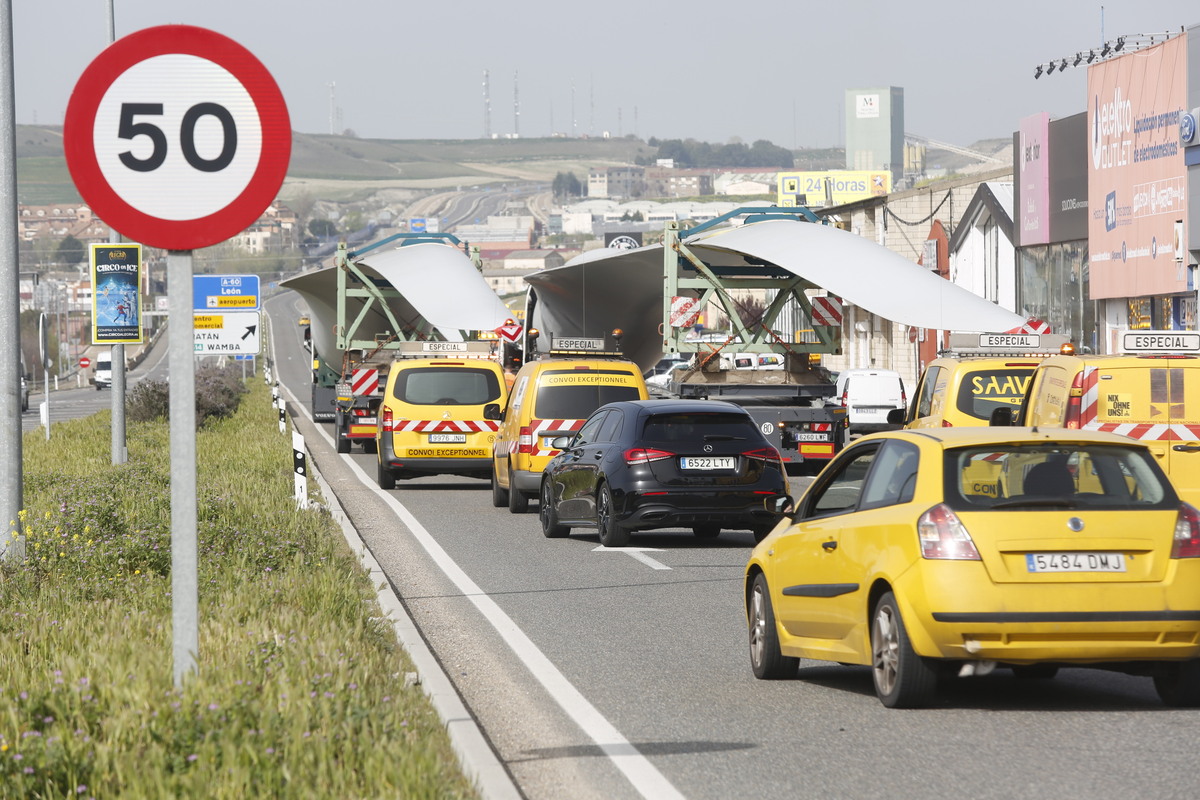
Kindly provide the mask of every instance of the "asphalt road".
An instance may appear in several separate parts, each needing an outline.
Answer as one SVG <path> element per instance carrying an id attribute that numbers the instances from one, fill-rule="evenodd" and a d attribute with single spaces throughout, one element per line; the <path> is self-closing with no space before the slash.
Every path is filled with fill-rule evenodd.
<path id="1" fill-rule="evenodd" d="M 887 710 L 875 699 L 869 669 L 804 661 L 799 680 L 758 682 L 750 672 L 740 577 L 752 540 L 748 533 L 727 533 L 703 543 L 684 530 L 635 535 L 631 549 L 605 550 L 590 530 L 552 541 L 542 537 L 535 513 L 517 515 L 492 507 L 487 481 L 441 477 L 405 481 L 388 493 L 374 486 L 375 456 L 335 454 L 328 437 L 302 418 L 298 423 L 317 467 L 329 482 L 503 762 L 528 798 L 670 798 L 923 797 L 1023 798 L 1192 797 L 1196 792 L 1192 767 L 1200 714 L 1163 708 L 1148 679 L 1082 669 L 1063 670 L 1053 681 L 1020 681 L 1007 671 L 946 683 L 934 708 L 917 711 Z M 295 321 L 303 307 L 286 294 L 267 303 L 275 323 L 276 375 L 306 405 L 308 364 Z"/>
<path id="2" fill-rule="evenodd" d="M 50 382 L 49 405 L 50 436 L 52 436 L 55 423 L 93 414 L 99 411 L 112 408 L 113 396 L 110 389 L 99 390 L 78 375 L 61 378 L 56 385 L 53 377 Z M 144 360 L 126 374 L 126 392 L 131 391 L 138 382 L 145 379 L 167 380 L 167 356 L 166 337 L 164 333 L 149 350 Z M 43 426 L 42 405 L 48 400 L 44 390 L 40 385 L 30 393 L 30 409 L 22 414 L 22 428 L 25 433 Z M 133 345 L 124 345 L 128 354 L 132 351 Z"/>

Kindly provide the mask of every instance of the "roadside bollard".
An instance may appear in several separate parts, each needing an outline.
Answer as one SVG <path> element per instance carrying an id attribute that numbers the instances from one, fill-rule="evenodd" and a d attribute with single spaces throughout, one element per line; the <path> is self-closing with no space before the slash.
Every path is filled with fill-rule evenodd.
<path id="1" fill-rule="evenodd" d="M 299 509 L 308 509 L 306 460 L 303 435 L 293 431 L 292 438 L 294 465 L 294 497 Z"/>

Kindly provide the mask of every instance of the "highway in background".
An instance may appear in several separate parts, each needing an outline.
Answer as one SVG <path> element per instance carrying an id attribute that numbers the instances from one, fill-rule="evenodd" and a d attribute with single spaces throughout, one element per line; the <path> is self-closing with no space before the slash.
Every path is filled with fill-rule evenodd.
<path id="1" fill-rule="evenodd" d="M 528 798 L 660 798 L 933 797 L 1014 798 L 1151 796 L 1191 798 L 1195 793 L 1192 765 L 1200 718 L 1195 711 L 1164 709 L 1148 679 L 1090 670 L 1066 669 L 1053 681 L 1020 681 L 1007 670 L 946 683 L 934 708 L 916 711 L 887 710 L 876 700 L 869 669 L 804 661 L 798 681 L 763 682 L 751 676 L 741 593 L 741 575 L 752 540 L 749 533 L 729 532 L 705 542 L 682 530 L 635 534 L 630 549 L 604 550 L 591 530 L 551 541 L 542 536 L 535 513 L 517 515 L 493 507 L 485 480 L 436 476 L 400 482 L 395 490 L 382 493 L 375 484 L 375 457 L 357 452 L 338 457 L 327 434 L 301 418 L 308 449 L 501 758 Z M 275 334 L 276 373 L 302 410 L 308 403 L 308 361 L 296 320 L 305 309 L 296 297 L 284 294 L 267 303 Z"/>
<path id="2" fill-rule="evenodd" d="M 86 378 L 80 373 L 62 378 L 56 384 L 52 377 L 49 400 L 51 436 L 56 422 L 87 416 L 112 407 L 112 393 L 110 389 L 97 390 L 90 382 L 90 369 Z M 146 379 L 168 380 L 166 337 L 164 330 L 140 364 L 127 372 L 126 383 L 127 394 L 139 382 Z M 43 427 L 40 406 L 48 399 L 40 382 L 36 388 L 31 389 L 29 411 L 22 413 L 22 428 L 25 433 Z M 126 353 L 132 352 L 133 345 L 125 345 Z"/>

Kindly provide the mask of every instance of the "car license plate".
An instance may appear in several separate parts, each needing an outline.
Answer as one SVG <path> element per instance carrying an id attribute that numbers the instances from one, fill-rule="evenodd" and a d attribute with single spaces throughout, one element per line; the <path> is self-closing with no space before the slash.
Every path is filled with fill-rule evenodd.
<path id="1" fill-rule="evenodd" d="M 1099 552 L 1047 552 L 1026 554 L 1027 568 L 1029 573 L 1040 572 L 1127 572 L 1123 553 Z"/>
<path id="2" fill-rule="evenodd" d="M 820 442 L 828 441 L 828 434 L 820 433 L 798 433 L 796 439 L 797 441 Z"/>
<path id="3" fill-rule="evenodd" d="M 553 442 L 557 437 L 542 437 L 542 449 L 550 450 L 555 449 Z"/>
<path id="4" fill-rule="evenodd" d="M 434 433 L 429 435 L 429 441 L 431 444 L 454 443 L 466 443 L 466 433 Z"/>
<path id="5" fill-rule="evenodd" d="M 683 470 L 723 470 L 734 469 L 736 465 L 736 459 L 733 457 L 680 457 L 680 468 Z"/>

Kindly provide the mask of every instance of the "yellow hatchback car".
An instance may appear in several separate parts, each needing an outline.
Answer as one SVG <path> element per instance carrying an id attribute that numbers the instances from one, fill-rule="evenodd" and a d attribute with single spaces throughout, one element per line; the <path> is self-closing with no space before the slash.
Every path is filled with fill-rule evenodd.
<path id="1" fill-rule="evenodd" d="M 819 475 L 794 508 L 750 554 L 744 585 L 752 669 L 759 679 L 794 677 L 801 658 L 872 666 L 877 696 L 887 707 L 917 707 L 932 701 L 939 676 L 983 674 L 1003 665 L 1026 677 L 1052 677 L 1060 666 L 1095 666 L 1150 676 L 1163 702 L 1175 706 L 1200 706 L 1200 511 L 1181 501 L 1146 445 L 1111 433 L 1009 427 L 905 430 L 868 435 L 849 446 Z M 788 510 L 792 498 L 775 497 L 775 510 Z"/>

